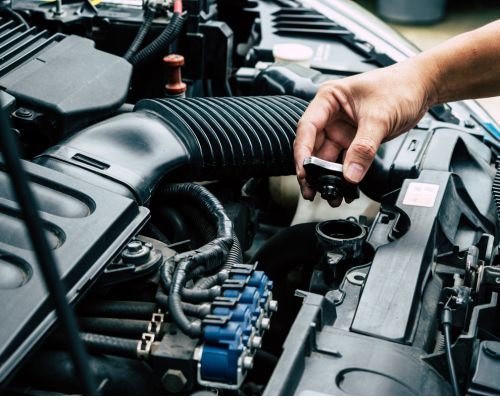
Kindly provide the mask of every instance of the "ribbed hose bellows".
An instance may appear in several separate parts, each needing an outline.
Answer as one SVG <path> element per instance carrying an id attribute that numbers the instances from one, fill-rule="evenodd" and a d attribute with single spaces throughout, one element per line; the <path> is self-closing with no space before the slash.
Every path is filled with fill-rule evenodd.
<path id="1" fill-rule="evenodd" d="M 500 224 L 500 157 L 497 157 L 496 162 L 496 173 L 494 179 L 492 188 L 492 192 L 495 203 L 497 215 L 497 218 Z"/>
<path id="2" fill-rule="evenodd" d="M 198 178 L 217 178 L 230 176 L 285 175 L 294 173 L 292 147 L 298 121 L 308 105 L 306 101 L 290 96 L 267 96 L 262 97 L 198 98 L 145 100 L 138 103 L 136 110 L 150 111 L 160 116 L 179 136 L 187 147 L 198 170 L 196 174 Z"/>

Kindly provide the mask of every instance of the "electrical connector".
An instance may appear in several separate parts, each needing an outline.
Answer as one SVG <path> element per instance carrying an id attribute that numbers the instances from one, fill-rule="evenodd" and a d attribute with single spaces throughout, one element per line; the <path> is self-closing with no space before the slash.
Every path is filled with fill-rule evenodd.
<path id="1" fill-rule="evenodd" d="M 231 270 L 221 287 L 221 296 L 216 298 L 211 305 L 211 314 L 205 317 L 203 321 L 203 343 L 198 350 L 198 382 L 203 385 L 212 387 L 238 389 L 249 370 L 253 367 L 253 357 L 257 349 L 261 347 L 263 333 L 270 327 L 270 317 L 273 311 L 277 310 L 277 302 L 273 300 L 271 291 L 272 283 L 264 272 L 255 270 L 255 266 L 249 265 L 237 264 Z"/>

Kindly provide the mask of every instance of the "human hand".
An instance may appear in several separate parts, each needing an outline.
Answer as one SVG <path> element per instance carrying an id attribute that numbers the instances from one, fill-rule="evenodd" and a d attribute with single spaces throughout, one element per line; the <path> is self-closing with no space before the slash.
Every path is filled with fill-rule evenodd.
<path id="1" fill-rule="evenodd" d="M 336 161 L 345 151 L 344 168 L 344 176 L 347 181 L 357 184 L 362 180 L 372 162 L 381 143 L 413 128 L 423 116 L 433 102 L 434 86 L 428 66 L 423 66 L 417 61 L 411 59 L 399 64 L 339 80 L 327 82 L 322 85 L 299 122 L 294 147 L 294 156 L 297 175 L 303 197 L 310 200 L 314 198 L 316 192 L 307 184 L 303 162 L 306 157 L 313 156 L 330 161 Z"/>

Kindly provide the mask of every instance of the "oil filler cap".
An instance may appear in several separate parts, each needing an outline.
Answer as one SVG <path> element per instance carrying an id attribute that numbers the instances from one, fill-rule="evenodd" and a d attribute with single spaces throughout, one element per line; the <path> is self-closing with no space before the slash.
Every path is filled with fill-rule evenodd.
<path id="1" fill-rule="evenodd" d="M 344 197 L 348 203 L 355 199 L 359 198 L 359 190 L 357 186 L 350 183 L 345 180 L 343 174 L 343 165 L 338 163 L 331 162 L 312 156 L 305 159 L 303 164 L 306 172 L 306 180 L 311 187 L 316 191 L 320 193 L 322 198 L 328 201 L 331 205 L 338 206 Z"/>

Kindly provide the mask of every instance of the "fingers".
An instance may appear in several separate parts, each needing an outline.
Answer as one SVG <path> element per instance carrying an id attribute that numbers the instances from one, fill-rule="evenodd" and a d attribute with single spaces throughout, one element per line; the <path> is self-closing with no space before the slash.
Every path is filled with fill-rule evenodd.
<path id="1" fill-rule="evenodd" d="M 314 192 L 307 184 L 305 180 L 305 171 L 303 167 L 304 158 L 310 157 L 313 153 L 317 139 L 317 135 L 321 134 L 333 115 L 338 111 L 338 105 L 324 91 L 320 91 L 311 103 L 298 123 L 297 134 L 294 143 L 294 159 L 297 176 L 304 198 L 312 200 L 314 197 Z"/>
<path id="2" fill-rule="evenodd" d="M 347 150 L 344 165 L 344 176 L 349 182 L 357 184 L 362 180 L 375 157 L 378 149 L 383 140 L 386 136 L 387 130 L 383 124 L 372 120 L 361 120 L 356 135 L 354 139 Z"/>

